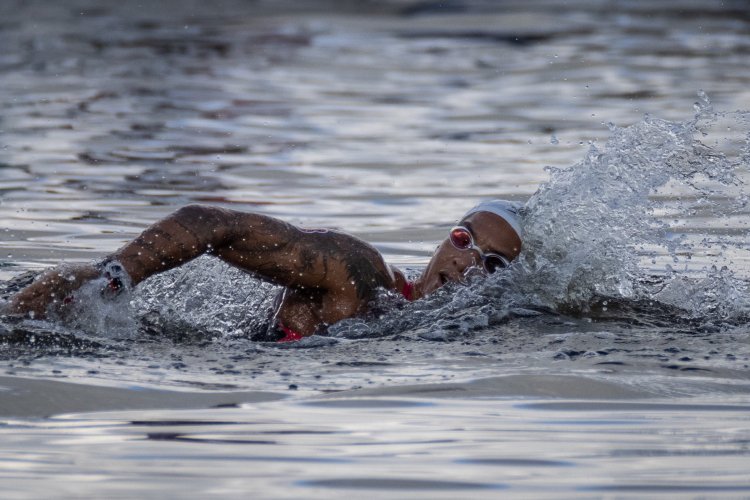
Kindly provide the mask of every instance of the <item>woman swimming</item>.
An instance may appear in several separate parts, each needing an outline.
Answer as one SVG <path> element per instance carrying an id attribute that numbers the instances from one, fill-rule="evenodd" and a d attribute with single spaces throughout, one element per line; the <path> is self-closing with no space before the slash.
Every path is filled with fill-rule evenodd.
<path id="1" fill-rule="evenodd" d="M 60 266 L 46 272 L 11 298 L 10 312 L 42 317 L 52 308 L 63 308 L 76 298 L 76 292 L 84 283 L 104 277 L 107 283 L 101 293 L 115 295 L 155 274 L 171 269 L 204 254 L 211 254 L 261 279 L 284 287 L 273 319 L 284 341 L 298 340 L 341 320 L 368 313 L 379 289 L 395 290 L 410 300 L 420 299 L 449 282 L 461 282 L 468 271 L 476 269 L 488 274 L 508 266 L 520 253 L 523 233 L 518 215 L 518 205 L 504 200 L 482 202 L 467 212 L 437 249 L 421 276 L 414 282 L 407 281 L 403 272 L 387 264 L 382 256 L 373 246 L 354 236 L 334 230 L 303 229 L 270 216 L 199 205 L 186 206 L 154 224 L 129 243 L 97 264 Z"/>

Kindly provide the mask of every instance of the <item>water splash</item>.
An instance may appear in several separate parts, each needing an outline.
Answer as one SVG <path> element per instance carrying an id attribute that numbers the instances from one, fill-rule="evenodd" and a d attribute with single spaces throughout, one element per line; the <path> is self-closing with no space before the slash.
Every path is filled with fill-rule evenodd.
<path id="1" fill-rule="evenodd" d="M 250 275 L 217 259 L 206 256 L 196 259 L 182 266 L 144 281 L 136 290 L 132 299 L 132 305 L 140 314 L 142 328 L 162 334 L 172 332 L 175 337 L 196 336 L 220 338 L 224 337 L 249 336 L 265 333 L 278 287 L 256 280 Z"/>
<path id="2" fill-rule="evenodd" d="M 705 93 L 700 92 L 694 119 L 684 122 L 674 122 L 646 116 L 642 121 L 626 128 L 611 127 L 612 135 L 602 149 L 593 144 L 581 163 L 565 169 L 549 168 L 550 180 L 539 188 L 526 205 L 524 250 L 512 272 L 514 288 L 534 304 L 555 309 L 583 311 L 600 296 L 624 300 L 664 300 L 667 304 L 687 307 L 695 315 L 718 315 L 724 319 L 747 310 L 748 297 L 736 291 L 745 289 L 741 266 L 718 273 L 710 272 L 723 257 L 745 251 L 736 234 L 719 234 L 728 219 L 741 215 L 747 203 L 742 178 L 747 172 L 747 134 L 740 149 L 730 147 L 730 156 L 715 145 L 708 145 L 697 138 L 709 136 L 718 122 L 728 120 L 737 125 L 746 125 L 746 113 L 714 113 Z M 699 212 L 712 216 L 708 229 L 716 238 L 696 242 L 686 221 Z M 654 292 L 653 275 L 662 275 L 661 291 Z M 705 256 L 695 266 L 690 262 L 696 254 Z M 721 307 L 708 304 L 727 302 Z"/>
<path id="3" fill-rule="evenodd" d="M 131 338 L 138 334 L 135 310 L 130 302 L 130 291 L 126 290 L 115 296 L 106 292 L 109 288 L 109 280 L 103 277 L 85 284 L 75 292 L 74 299 L 71 304 L 59 313 L 55 313 L 50 319 L 60 321 L 70 328 L 96 334 L 102 337 L 117 338 Z"/>

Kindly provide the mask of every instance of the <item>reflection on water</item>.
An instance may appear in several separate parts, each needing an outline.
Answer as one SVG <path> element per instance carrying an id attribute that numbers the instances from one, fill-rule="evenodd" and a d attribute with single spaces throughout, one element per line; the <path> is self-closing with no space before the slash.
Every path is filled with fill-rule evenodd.
<path id="1" fill-rule="evenodd" d="M 240 495 L 252 491 L 265 498 L 324 498 L 349 496 L 359 491 L 369 497 L 455 498 L 465 496 L 496 496 L 501 489 L 506 494 L 543 498 L 609 492 L 674 495 L 731 492 L 742 496 L 750 493 L 746 469 L 749 454 L 747 404 L 705 404 L 690 402 L 628 402 L 526 403 L 500 399 L 416 400 L 412 399 L 337 399 L 342 405 L 299 404 L 294 401 L 250 404 L 238 409 L 167 412 L 161 411 L 75 415 L 37 422 L 11 421 L 0 430 L 5 445 L 20 451 L 0 475 L 10 487 L 4 491 L 12 497 L 43 493 L 51 483 L 37 481 L 40 476 L 64 485 L 62 491 L 81 496 L 160 496 L 168 483 L 170 496 Z"/>
<path id="2" fill-rule="evenodd" d="M 652 4 L 637 2 L 431 2 L 222 2 L 46 2 L 9 0 L 0 7 L 0 280 L 62 261 L 84 261 L 114 250 L 147 224 L 192 201 L 272 214 L 306 226 L 344 228 L 374 243 L 391 262 L 417 272 L 457 216 L 483 197 L 527 200 L 549 176 L 544 167 L 580 166 L 567 174 L 553 169 L 553 184 L 533 202 L 539 238 L 523 268 L 535 270 L 526 281 L 497 280 L 408 306 L 395 300 L 382 319 L 337 325 L 330 336 L 282 346 L 251 342 L 246 335 L 263 325 L 274 290 L 207 258 L 144 285 L 125 307 L 91 308 L 71 323 L 0 319 L 0 357 L 7 379 L 1 389 L 4 498 L 39 497 L 54 487 L 61 497 L 213 496 L 261 491 L 267 497 L 394 496 L 445 497 L 498 496 L 511 491 L 526 496 L 715 493 L 749 495 L 747 476 L 748 312 L 747 195 L 747 113 L 721 113 L 749 108 L 748 21 L 745 2 Z M 648 236 L 633 231 L 632 219 L 642 216 L 654 222 Z M 578 197 L 601 201 L 602 213 L 571 204 Z M 43 381 L 42 376 L 92 384 L 73 388 Z M 545 275 L 542 259 L 571 263 Z M 117 413 L 43 417 L 98 409 Z M 635 203 L 617 189 L 641 188 Z M 704 122 L 691 124 L 694 103 Z M 609 177 L 585 174 L 592 164 Z"/>

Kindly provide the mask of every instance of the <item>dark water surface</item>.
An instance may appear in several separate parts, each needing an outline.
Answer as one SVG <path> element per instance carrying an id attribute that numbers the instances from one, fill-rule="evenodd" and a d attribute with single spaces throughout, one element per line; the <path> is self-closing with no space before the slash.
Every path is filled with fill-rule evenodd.
<path id="1" fill-rule="evenodd" d="M 136 498 L 244 496 L 283 498 L 349 497 L 359 492 L 371 498 L 728 496 L 750 496 L 747 467 L 750 450 L 750 261 L 746 183 L 750 156 L 750 11 L 746 2 L 532 2 L 355 2 L 45 2 L 2 0 L 0 6 L 0 279 L 6 281 L 60 262 L 86 262 L 115 250 L 149 224 L 187 203 L 208 203 L 278 216 L 303 226 L 343 228 L 373 243 L 389 261 L 416 275 L 460 213 L 485 197 L 501 197 L 529 203 L 524 255 L 509 273 L 410 305 L 386 296 L 383 317 L 337 324 L 329 335 L 286 346 L 253 342 L 247 336 L 264 326 L 276 290 L 207 257 L 154 279 L 115 303 L 93 295 L 70 317 L 52 321 L 0 317 L 0 482 L 4 498 Z"/>

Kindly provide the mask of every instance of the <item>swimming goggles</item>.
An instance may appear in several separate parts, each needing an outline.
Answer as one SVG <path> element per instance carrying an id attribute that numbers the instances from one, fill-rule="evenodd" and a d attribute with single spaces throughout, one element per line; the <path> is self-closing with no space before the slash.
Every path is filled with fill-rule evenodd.
<path id="1" fill-rule="evenodd" d="M 454 247 L 460 250 L 475 250 L 481 259 L 484 269 L 489 275 L 500 269 L 507 268 L 510 264 L 509 260 L 501 255 L 494 253 L 484 253 L 475 243 L 472 234 L 469 229 L 463 226 L 456 226 L 451 229 L 449 233 L 450 240 Z"/>

